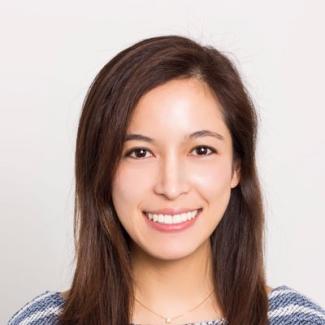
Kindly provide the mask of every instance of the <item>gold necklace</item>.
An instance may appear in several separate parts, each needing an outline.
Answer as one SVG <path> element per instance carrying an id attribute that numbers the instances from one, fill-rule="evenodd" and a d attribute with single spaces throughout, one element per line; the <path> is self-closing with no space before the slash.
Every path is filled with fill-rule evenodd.
<path id="1" fill-rule="evenodd" d="M 165 320 L 165 324 L 170 324 L 172 320 L 180 317 L 184 315 L 185 314 L 177 315 L 179 316 L 170 317 L 166 317 L 157 313 L 146 306 L 140 301 L 135 297 L 135 300 L 139 302 L 142 306 L 148 310 L 161 318 L 163 318 Z M 190 312 L 194 310 L 204 303 L 212 294 L 214 292 L 214 288 L 209 295 L 201 302 L 193 308 L 187 312 Z"/>

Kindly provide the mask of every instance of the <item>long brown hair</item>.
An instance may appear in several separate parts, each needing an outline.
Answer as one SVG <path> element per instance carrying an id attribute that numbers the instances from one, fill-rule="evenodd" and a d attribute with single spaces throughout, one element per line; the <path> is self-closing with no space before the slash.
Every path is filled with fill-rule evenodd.
<path id="1" fill-rule="evenodd" d="M 235 66 L 226 56 L 212 46 L 204 46 L 195 41 L 185 37 L 174 35 L 168 35 L 145 39 L 120 52 L 105 65 L 94 79 L 84 102 L 77 135 L 75 162 L 75 198 L 74 229 L 76 252 L 76 268 L 70 290 L 60 317 L 60 324 L 109 325 L 123 325 L 130 324 L 134 302 L 132 272 L 130 262 L 130 238 L 120 223 L 111 199 L 111 184 L 122 153 L 124 139 L 131 114 L 141 96 L 155 87 L 173 79 L 194 77 L 204 81 L 214 91 L 222 106 L 224 120 L 232 136 L 234 162 L 240 162 L 240 184 L 232 190 L 229 203 L 222 219 L 210 237 L 213 256 L 213 263 L 215 296 L 229 325 L 267 325 L 268 298 L 266 288 L 264 268 L 264 216 L 260 186 L 257 174 L 255 157 L 257 126 L 257 116 L 254 106 Z"/>

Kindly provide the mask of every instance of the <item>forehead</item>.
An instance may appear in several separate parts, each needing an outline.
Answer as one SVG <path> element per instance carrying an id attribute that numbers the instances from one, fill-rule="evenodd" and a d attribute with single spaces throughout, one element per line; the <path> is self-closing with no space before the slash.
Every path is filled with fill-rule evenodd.
<path id="1" fill-rule="evenodd" d="M 229 131 L 223 120 L 222 108 L 216 96 L 205 82 L 194 78 L 182 79 L 172 80 L 151 90 L 141 97 L 133 112 L 128 128 L 128 133 L 147 133 L 158 138 L 162 136 L 167 137 L 184 137 L 184 135 L 200 130 L 207 129 L 222 134 L 225 138 L 230 137 Z"/>

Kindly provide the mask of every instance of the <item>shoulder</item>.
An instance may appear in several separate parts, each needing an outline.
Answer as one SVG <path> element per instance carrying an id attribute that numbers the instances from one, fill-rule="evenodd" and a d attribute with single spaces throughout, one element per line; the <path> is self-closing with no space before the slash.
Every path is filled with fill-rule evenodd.
<path id="1" fill-rule="evenodd" d="M 50 291 L 45 291 L 32 299 L 23 305 L 8 321 L 8 325 L 30 325 L 28 324 L 38 325 L 49 324 L 47 325 L 57 324 L 58 316 L 62 309 L 64 304 L 64 300 L 60 294 L 60 292 Z"/>
<path id="2" fill-rule="evenodd" d="M 268 315 L 271 325 L 282 324 L 293 324 L 297 325 L 302 324 L 307 325 L 311 324 L 318 325 L 325 325 L 325 310 L 309 297 L 301 293 L 296 290 L 285 285 L 283 285 L 273 289 L 269 296 L 269 310 Z"/>

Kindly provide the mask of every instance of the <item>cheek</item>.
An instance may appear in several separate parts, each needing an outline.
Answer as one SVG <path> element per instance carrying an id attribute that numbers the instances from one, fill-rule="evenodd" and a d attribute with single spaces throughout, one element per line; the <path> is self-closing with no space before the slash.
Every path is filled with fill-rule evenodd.
<path id="1" fill-rule="evenodd" d="M 208 231 L 208 235 L 210 236 L 221 220 L 228 205 L 231 193 L 231 164 L 226 161 L 220 161 L 210 166 L 203 166 L 195 175 L 195 179 L 192 179 L 195 183 L 200 196 L 205 202 L 207 206 L 206 213 L 206 218 L 202 220 L 202 231 Z"/>
<path id="2" fill-rule="evenodd" d="M 148 181 L 151 178 L 137 170 L 121 165 L 116 174 L 113 181 L 112 188 L 112 197 L 115 208 L 118 214 L 122 217 L 126 215 L 132 210 L 133 210 L 139 206 L 143 200 L 145 191 L 148 187 Z"/>
<path id="3" fill-rule="evenodd" d="M 202 195 L 208 200 L 217 198 L 230 192 L 231 182 L 231 164 L 225 160 L 224 161 L 212 162 L 203 166 L 203 165 L 198 169 L 192 173 L 192 179 L 193 183 L 197 186 Z"/>
<path id="4" fill-rule="evenodd" d="M 112 194 L 114 205 L 117 211 L 122 217 L 125 213 L 125 211 L 136 208 L 141 208 L 141 204 L 146 200 L 148 196 L 152 195 L 152 189 L 159 176 L 159 167 L 150 164 L 142 165 L 134 165 L 122 164 L 117 172 L 113 182 Z M 193 191 L 199 192 L 206 200 L 212 200 L 220 197 L 230 192 L 231 180 L 231 163 L 226 159 L 221 159 L 218 161 L 209 161 L 193 164 L 189 164 L 185 169 L 187 170 L 186 181 L 190 183 Z"/>

